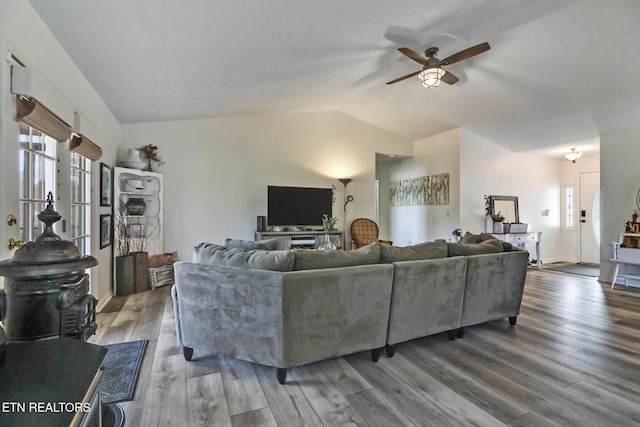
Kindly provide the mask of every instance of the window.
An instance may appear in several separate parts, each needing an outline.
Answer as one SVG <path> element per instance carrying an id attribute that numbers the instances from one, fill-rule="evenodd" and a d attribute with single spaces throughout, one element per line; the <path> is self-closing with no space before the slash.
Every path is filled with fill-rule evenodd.
<path id="1" fill-rule="evenodd" d="M 63 150 L 58 153 L 58 141 L 51 137 L 21 122 L 19 140 L 19 185 L 20 223 L 19 240 L 32 241 L 42 233 L 42 225 L 37 216 L 46 206 L 46 197 L 51 191 L 56 199 L 55 209 L 63 215 L 63 220 L 54 226 L 57 234 L 64 235 L 77 246 L 81 254 L 89 254 L 91 249 L 90 240 L 91 220 L 91 161 L 76 153 Z M 68 235 L 64 221 L 68 217 L 69 230 Z M 68 156 L 60 160 L 58 156 Z"/>
<path id="2" fill-rule="evenodd" d="M 91 161 L 84 157 L 72 151 L 70 169 L 71 177 L 70 182 L 71 186 L 70 191 L 71 210 L 70 219 L 70 226 L 71 234 L 70 239 L 78 248 L 81 254 L 86 254 L 90 253 L 90 222 L 91 212 L 90 197 Z"/>
<path id="3" fill-rule="evenodd" d="M 563 204 L 564 216 L 563 215 L 564 220 L 563 224 L 564 228 L 570 230 L 575 229 L 575 208 L 574 185 L 565 185 L 563 194 L 564 198 Z"/>
<path id="4" fill-rule="evenodd" d="M 29 241 L 33 240 L 43 231 L 37 216 L 46 206 L 46 197 L 49 192 L 55 192 L 56 186 L 57 141 L 50 137 L 24 124 L 20 124 L 19 147 L 19 207 L 20 211 L 19 240 Z"/>

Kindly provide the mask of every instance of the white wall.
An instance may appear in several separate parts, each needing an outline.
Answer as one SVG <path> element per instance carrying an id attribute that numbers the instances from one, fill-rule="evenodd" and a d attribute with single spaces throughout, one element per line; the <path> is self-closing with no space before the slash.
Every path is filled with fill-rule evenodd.
<path id="1" fill-rule="evenodd" d="M 542 232 L 541 249 L 541 257 L 544 262 L 550 262 L 562 259 L 560 240 L 560 183 L 559 160 L 532 153 L 515 153 L 507 150 L 482 137 L 463 129 L 461 133 L 460 160 L 460 222 L 463 230 L 475 232 L 484 231 L 485 224 L 484 195 L 518 196 L 520 222 L 529 223 L 529 231 Z M 535 258 L 535 248 L 532 244 L 528 249 Z M 549 215 L 544 217 L 547 210 Z"/>
<path id="2" fill-rule="evenodd" d="M 92 275 L 92 292 L 103 304 L 111 294 L 111 248 L 99 249 L 98 237 L 99 233 L 98 221 L 99 215 L 109 213 L 111 208 L 99 208 L 99 161 L 113 166 L 116 158 L 116 149 L 120 136 L 120 125 L 95 91 L 27 1 L 0 0 L 0 34 L 2 38 L 2 84 L 0 95 L 2 99 L 2 154 L 16 152 L 9 144 L 17 144 L 19 126 L 15 119 L 14 99 L 10 92 L 10 64 L 4 60 L 6 49 L 10 50 L 18 56 L 31 68 L 38 71 L 84 118 L 91 131 L 86 131 L 86 136 L 103 148 L 103 158 L 93 163 L 92 190 L 93 213 L 92 224 L 92 254 L 99 260 L 99 265 L 91 269 Z M 2 217 L 6 218 L 9 213 L 17 214 L 17 168 L 2 168 L 0 194 Z M 16 237 L 16 230 L 10 229 L 3 220 L 0 230 L 0 240 L 6 242 L 8 237 Z M 13 256 L 13 251 L 8 252 L 3 244 L 0 256 L 4 258 Z M 3 159 L 8 163 L 17 164 L 17 159 Z M 64 149 L 61 143 L 60 149 Z"/>
<path id="3" fill-rule="evenodd" d="M 390 211 L 390 221 L 391 239 L 396 245 L 404 246 L 437 239 L 446 239 L 450 237 L 453 230 L 460 226 L 460 213 L 459 209 L 460 183 L 459 163 L 460 157 L 460 129 L 454 129 L 432 137 L 415 141 L 415 157 L 402 160 L 392 165 L 390 175 L 391 181 L 395 181 L 445 173 L 449 173 L 449 205 L 391 206 Z"/>
<path id="4" fill-rule="evenodd" d="M 640 188 L 640 169 L 637 164 L 640 156 L 640 128 L 632 130 L 601 136 L 600 143 L 601 199 L 601 238 L 600 259 L 601 263 L 600 280 L 611 282 L 613 275 L 614 265 L 608 261 L 612 256 L 611 242 L 618 242 L 619 234 L 625 231 L 625 223 L 638 208 L 636 201 L 636 197 Z"/>
<path id="5" fill-rule="evenodd" d="M 513 153 L 465 129 L 455 129 L 415 143 L 416 157 L 401 161 L 391 167 L 392 180 L 404 179 L 445 172 L 450 173 L 450 204 L 440 206 L 408 206 L 391 208 L 391 238 L 399 245 L 450 237 L 453 229 L 457 227 L 476 233 L 484 231 L 484 195 L 519 196 L 520 221 L 530 223 L 529 231 L 542 231 L 542 259 L 546 262 L 562 259 L 562 251 L 560 243 L 560 160 L 530 153 Z M 543 216 L 543 211 L 548 210 L 550 216 Z M 535 247 L 527 248 L 533 253 Z"/>
<path id="6" fill-rule="evenodd" d="M 257 215 L 266 215 L 266 185 L 283 185 L 321 187 L 336 186 L 336 200 L 333 213 L 339 219 L 337 227 L 343 228 L 343 186 L 336 178 L 353 178 L 347 189 L 356 199 L 348 205 L 347 224 L 359 216 L 374 218 L 375 212 L 375 152 L 392 152 L 407 155 L 413 154 L 413 144 L 402 138 L 338 112 L 317 112 L 310 113 L 261 115 L 225 118 L 123 125 L 124 152 L 126 148 L 152 143 L 159 147 L 159 153 L 166 163 L 156 169 L 164 174 L 165 190 L 165 251 L 177 250 L 181 259 L 190 260 L 193 246 L 203 241 L 221 243 L 226 237 L 252 239 Z"/>

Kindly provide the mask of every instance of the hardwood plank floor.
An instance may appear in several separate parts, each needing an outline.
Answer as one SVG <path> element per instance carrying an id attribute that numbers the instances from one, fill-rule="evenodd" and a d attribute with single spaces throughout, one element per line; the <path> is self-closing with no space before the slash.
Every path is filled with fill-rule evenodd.
<path id="1" fill-rule="evenodd" d="M 169 286 L 130 296 L 113 298 L 97 317 L 99 328 L 91 342 L 104 344 L 141 339 L 149 339 L 134 399 L 120 404 L 125 412 L 126 425 L 210 426 L 481 426 L 640 426 L 640 288 L 614 288 L 593 278 L 542 270 L 529 270 L 521 312 L 516 326 L 511 327 L 506 319 L 466 328 L 464 338 L 449 342 L 445 333 L 400 344 L 394 358 L 381 357 L 378 363 L 371 362 L 369 351 L 291 369 L 284 387 L 275 380 L 275 369 L 221 356 L 194 354 L 193 361 L 186 363 L 176 342 L 172 304 Z"/>

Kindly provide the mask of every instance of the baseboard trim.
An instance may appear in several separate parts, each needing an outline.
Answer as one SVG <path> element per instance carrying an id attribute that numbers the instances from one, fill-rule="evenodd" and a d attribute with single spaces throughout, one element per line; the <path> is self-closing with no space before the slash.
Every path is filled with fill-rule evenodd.
<path id="1" fill-rule="evenodd" d="M 101 312 L 102 310 L 109 302 L 113 297 L 113 294 L 110 292 L 105 298 L 101 298 L 98 302 L 96 309 L 97 312 Z"/>

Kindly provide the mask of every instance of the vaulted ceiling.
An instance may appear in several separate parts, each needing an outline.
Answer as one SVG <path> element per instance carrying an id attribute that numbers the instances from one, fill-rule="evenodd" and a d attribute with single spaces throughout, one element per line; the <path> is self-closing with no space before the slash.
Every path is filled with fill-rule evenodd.
<path id="1" fill-rule="evenodd" d="M 456 127 L 464 127 L 514 151 L 537 149 L 594 138 L 600 135 L 639 126 L 640 118 L 640 55 L 636 55 L 640 32 L 640 2 L 633 0 L 400 0 L 297 1 L 293 0 L 120 0 L 98 1 L 76 0 L 30 0 L 32 5 L 121 123 L 246 115 L 262 113 L 337 110 L 414 141 Z M 384 82 L 419 69 L 419 65 L 396 50 L 406 46 L 419 53 L 432 46 L 440 48 L 440 58 L 487 40 L 492 50 L 446 68 L 460 78 L 458 84 L 425 90 L 416 77 L 388 86 Z"/>

